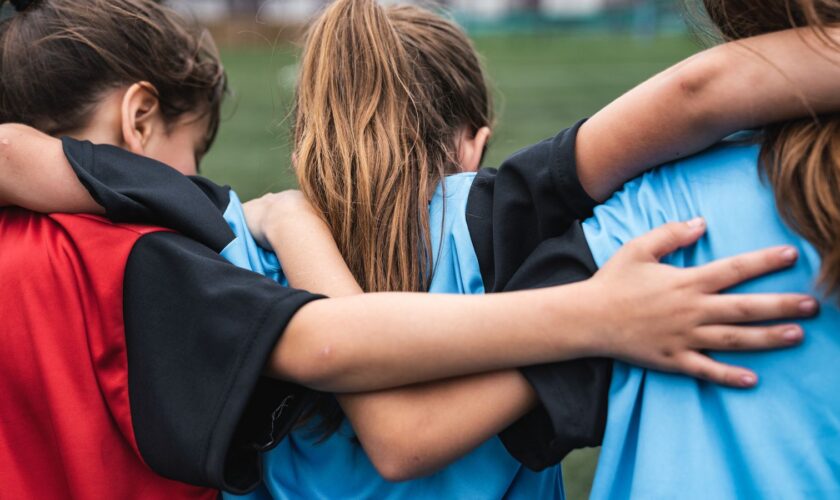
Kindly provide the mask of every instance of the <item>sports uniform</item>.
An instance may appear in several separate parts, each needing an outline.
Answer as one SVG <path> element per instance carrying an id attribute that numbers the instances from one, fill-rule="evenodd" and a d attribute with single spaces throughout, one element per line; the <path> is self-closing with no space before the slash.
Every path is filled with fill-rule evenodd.
<path id="1" fill-rule="evenodd" d="M 317 296 L 283 287 L 263 277 L 228 265 L 218 254 L 234 236 L 219 217 L 197 217 L 181 227 L 192 239 L 159 227 L 118 224 L 99 217 L 79 215 L 42 215 L 11 207 L 0 211 L 0 234 L 7 244 L 0 247 L 0 269 L 6 285 L 0 298 L 2 361 L 0 365 L 0 479 L 3 498 L 216 498 L 219 489 L 244 492 L 254 488 L 261 477 L 258 453 L 269 441 L 281 439 L 315 396 L 301 387 L 261 377 L 262 369 L 291 316 Z M 97 154 L 106 159 L 114 149 L 69 141 L 67 150 L 72 160 L 82 162 Z M 213 211 L 211 199 L 198 189 L 192 201 Z"/>
<path id="2" fill-rule="evenodd" d="M 594 419 L 602 423 L 606 410 L 603 401 L 589 396 L 591 392 L 604 392 L 609 382 L 609 363 L 603 360 L 580 360 L 526 368 L 521 371 L 530 380 L 550 379 L 550 404 L 562 409 L 563 415 L 538 407 L 500 435 L 432 477 L 396 484 L 388 483 L 376 473 L 347 425 L 321 445 L 309 429 L 298 430 L 266 455 L 266 485 L 277 498 L 314 497 L 449 497 L 506 498 L 562 497 L 561 475 L 558 465 L 538 474 L 525 468 L 513 457 L 528 456 L 524 445 L 535 421 L 559 428 L 551 443 L 553 453 L 564 455 L 576 447 L 598 444 L 600 433 L 576 421 Z M 544 242 L 564 233 L 574 219 L 585 216 L 594 204 L 580 186 L 574 168 L 576 126 L 547 141 L 524 149 L 506 161 L 501 169 L 449 177 L 430 204 L 436 269 L 430 291 L 446 293 L 477 293 L 549 286 L 581 279 L 580 270 L 531 261 L 530 267 L 522 267 L 529 255 L 540 252 Z M 80 178 L 113 219 L 150 221 L 180 229 L 192 216 L 179 190 L 190 191 L 199 185 L 216 200 L 216 206 L 238 237 L 221 254 L 237 265 L 260 272 L 282 282 L 283 276 L 275 257 L 258 249 L 247 231 L 236 195 L 199 178 L 190 180 L 149 160 L 122 152 L 121 159 L 92 157 L 89 162 L 71 162 Z M 170 223 L 160 217 L 160 206 L 166 216 L 178 205 L 186 210 Z M 156 168 L 141 169 L 143 162 Z"/>
<path id="3" fill-rule="evenodd" d="M 760 176 L 758 164 L 759 146 L 741 137 L 686 160 L 654 170 L 629 183 L 595 212 L 592 218 L 576 225 L 555 243 L 555 253 L 578 256 L 568 266 L 595 269 L 606 262 L 623 244 L 663 223 L 704 216 L 709 230 L 698 244 L 668 256 L 665 261 L 678 266 L 690 267 L 770 246 L 793 245 L 801 253 L 795 267 L 736 286 L 730 293 L 800 293 L 823 297 L 819 317 L 800 321 L 806 332 L 805 344 L 790 350 L 755 353 L 711 353 L 722 362 L 751 368 L 762 377 L 758 387 L 747 390 L 728 388 L 679 375 L 663 373 L 616 362 L 609 392 L 590 394 L 609 403 L 606 431 L 592 494 L 592 498 L 835 498 L 840 496 L 840 397 L 836 396 L 840 375 L 835 366 L 840 356 L 838 294 L 827 296 L 816 285 L 821 263 L 816 249 L 782 221 L 771 188 Z M 549 426 L 533 425 L 531 439 L 524 441 L 535 466 L 549 465 L 558 459 L 547 445 L 556 431 Z M 550 383 L 540 393 L 547 408 L 554 408 L 546 398 Z"/>

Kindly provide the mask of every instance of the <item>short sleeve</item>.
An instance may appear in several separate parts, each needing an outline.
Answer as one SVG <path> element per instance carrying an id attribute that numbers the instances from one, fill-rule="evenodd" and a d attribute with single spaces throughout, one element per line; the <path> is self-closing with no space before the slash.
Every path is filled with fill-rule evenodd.
<path id="1" fill-rule="evenodd" d="M 217 251 L 221 251 L 234 237 L 220 215 L 229 203 L 229 188 L 218 186 L 207 180 L 199 177 L 188 177 L 164 164 L 110 145 L 95 145 L 87 141 L 80 141 L 64 136 L 62 140 L 64 154 L 79 179 L 94 199 L 105 209 L 107 218 L 114 222 L 156 225 L 173 229 Z"/>
<path id="2" fill-rule="evenodd" d="M 499 169 L 481 169 L 471 187 L 467 209 L 467 218 L 487 291 L 492 292 L 502 291 L 520 266 L 535 248 L 546 239 L 562 235 L 574 221 L 588 217 L 596 204 L 584 190 L 578 178 L 575 157 L 575 141 L 582 121 L 554 137 L 523 149 L 506 160 Z"/>
<path id="3" fill-rule="evenodd" d="M 572 451 L 579 448 L 599 446 L 603 438 L 607 415 L 608 396 L 612 372 L 612 360 L 599 358 L 591 358 L 524 367 L 520 371 L 536 392 L 539 402 L 538 406 L 503 432 L 500 437 L 511 455 L 533 470 L 540 470 L 559 463 Z M 597 270 L 580 226 L 577 221 L 563 235 L 546 240 L 539 245 L 519 268 L 504 290 L 509 291 L 567 284 L 588 279 Z"/>
<path id="4" fill-rule="evenodd" d="M 261 478 L 258 453 L 273 446 L 287 433 L 314 401 L 314 393 L 294 384 L 262 377 L 264 366 L 286 326 L 297 311 L 318 296 L 280 286 L 266 278 L 231 265 L 208 248 L 176 233 L 159 232 L 141 236 L 130 254 L 125 273 L 124 298 L 130 405 L 136 442 L 145 461 L 157 473 L 180 481 L 241 493 L 255 488 Z"/>
<path id="5" fill-rule="evenodd" d="M 588 279 L 597 268 L 587 245 L 578 221 L 590 215 L 595 204 L 580 184 L 575 157 L 575 141 L 581 122 L 554 137 L 520 151 L 504 162 L 498 171 L 490 169 L 480 171 L 473 184 L 467 209 L 467 219 L 486 289 L 495 292 L 529 289 L 566 284 Z M 511 454 L 531 469 L 539 470 L 558 463 L 573 449 L 598 445 L 603 436 L 612 363 L 603 359 L 585 359 L 521 368 L 521 372 L 536 391 L 541 405 L 500 434 L 501 439 Z"/>

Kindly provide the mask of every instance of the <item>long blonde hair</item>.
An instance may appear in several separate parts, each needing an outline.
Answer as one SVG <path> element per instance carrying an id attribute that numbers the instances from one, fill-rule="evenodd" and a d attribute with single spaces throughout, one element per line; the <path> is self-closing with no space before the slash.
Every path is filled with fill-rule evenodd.
<path id="1" fill-rule="evenodd" d="M 785 219 L 817 249 L 823 259 L 819 283 L 828 291 L 840 290 L 840 115 L 832 114 L 813 119 L 803 119 L 772 125 L 765 129 L 761 157 L 763 169 L 774 190 L 778 206 Z M 840 0 L 704 0 L 705 6 L 712 20 L 725 39 L 732 40 L 795 27 L 809 27 L 815 30 L 823 43 L 840 48 L 827 33 L 826 26 L 840 24 Z"/>
<path id="2" fill-rule="evenodd" d="M 431 257 L 428 203 L 442 177 L 457 170 L 456 132 L 464 126 L 475 132 L 492 121 L 491 96 L 477 55 L 468 37 L 455 24 L 430 11 L 411 6 L 382 7 L 373 0 L 338 0 L 328 7 L 308 31 L 302 60 L 294 116 L 295 167 L 301 190 L 316 209 L 322 213 L 352 273 L 366 291 L 423 291 L 429 286 Z"/>

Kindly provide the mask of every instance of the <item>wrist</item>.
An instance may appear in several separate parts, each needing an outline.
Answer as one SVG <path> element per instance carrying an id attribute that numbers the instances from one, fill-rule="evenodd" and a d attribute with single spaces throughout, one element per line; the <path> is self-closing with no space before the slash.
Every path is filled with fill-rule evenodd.
<path id="1" fill-rule="evenodd" d="M 615 290 L 611 292 L 596 279 L 590 279 L 579 283 L 579 287 L 575 292 L 575 297 L 578 303 L 577 313 L 582 319 L 582 323 L 576 338 L 577 343 L 575 347 L 582 357 L 609 357 L 611 353 L 612 340 L 619 330 L 615 320 L 616 308 L 609 298 L 615 297 Z"/>
<path id="2" fill-rule="evenodd" d="M 606 310 L 603 299 L 604 295 L 597 284 L 590 280 L 554 288 L 552 293 L 543 295 L 536 316 L 541 322 L 540 328 L 550 340 L 548 348 L 554 353 L 555 360 L 566 360 L 598 356 L 603 355 L 609 342 L 605 335 L 609 329 L 604 327 L 604 317 Z"/>

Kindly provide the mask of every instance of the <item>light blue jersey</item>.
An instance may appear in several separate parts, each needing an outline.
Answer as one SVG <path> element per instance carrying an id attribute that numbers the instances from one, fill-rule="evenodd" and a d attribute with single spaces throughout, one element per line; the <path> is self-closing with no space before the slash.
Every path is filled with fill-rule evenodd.
<path id="1" fill-rule="evenodd" d="M 264 484 L 261 489 L 245 498 L 312 499 L 502 499 L 564 499 L 560 466 L 556 466 L 539 473 L 528 470 L 508 454 L 498 437 L 493 438 L 463 458 L 430 477 L 399 483 L 390 483 L 380 476 L 354 437 L 352 427 L 345 421 L 340 430 L 322 443 L 317 443 L 319 437 L 311 428 L 295 431 L 274 449 L 263 456 Z M 484 287 L 465 218 L 465 209 L 474 174 L 462 174 L 446 178 L 446 196 L 439 187 L 430 206 L 430 227 L 435 271 L 430 287 L 431 293 L 474 294 L 484 293 Z M 224 215 L 237 237 L 221 254 L 235 264 L 268 276 L 284 284 L 285 279 L 276 256 L 260 249 L 248 232 L 239 200 L 231 192 L 231 203 Z"/>
<path id="2" fill-rule="evenodd" d="M 607 428 L 592 497 L 596 498 L 681 499 L 776 498 L 840 498 L 840 316 L 836 295 L 823 299 L 820 317 L 802 322 L 807 335 L 803 346 L 774 352 L 714 354 L 715 359 L 753 369 L 760 375 L 760 386 L 751 390 L 729 389 L 691 379 L 616 363 L 610 392 Z M 812 246 L 783 223 L 778 214 L 772 190 L 760 179 L 757 164 L 758 146 L 732 142 L 675 165 L 660 168 L 626 185 L 624 189 L 595 211 L 595 216 L 584 224 L 585 235 L 598 264 L 602 265 L 626 242 L 668 221 L 684 221 L 700 215 L 707 219 L 709 233 L 696 246 L 670 256 L 667 261 L 678 266 L 691 266 L 765 247 L 786 244 L 798 247 L 801 257 L 795 268 L 736 287 L 734 293 L 786 292 L 820 294 L 814 284 L 820 268 L 820 258 Z"/>

